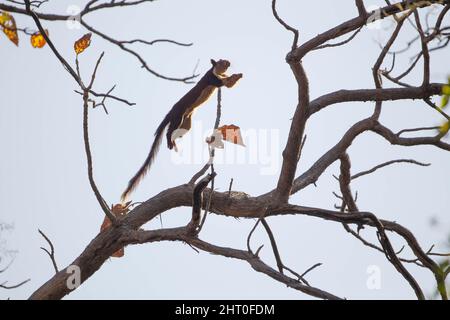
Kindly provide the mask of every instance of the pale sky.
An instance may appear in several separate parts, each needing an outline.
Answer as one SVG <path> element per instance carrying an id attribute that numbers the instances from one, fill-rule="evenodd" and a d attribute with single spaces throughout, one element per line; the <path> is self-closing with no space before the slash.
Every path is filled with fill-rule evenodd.
<path id="1" fill-rule="evenodd" d="M 14 229 L 4 234 L 9 248 L 18 251 L 13 265 L 0 278 L 15 283 L 30 277 L 29 283 L 13 291 L 0 291 L 0 298 L 25 299 L 54 274 L 51 262 L 39 246 L 47 246 L 36 230 L 42 229 L 55 244 L 57 262 L 61 270 L 73 261 L 99 231 L 104 216 L 88 184 L 82 134 L 82 99 L 72 91 L 78 87 L 48 48 L 32 49 L 25 34 L 20 34 L 20 47 L 16 47 L 0 34 L 0 59 L 2 63 L 0 119 L 0 147 L 3 152 L 0 162 L 0 221 L 14 224 Z M 275 188 L 283 150 L 296 103 L 296 84 L 284 58 L 291 45 L 291 36 L 273 18 L 269 0 L 226 1 L 206 0 L 161 0 L 134 8 L 102 11 L 85 18 L 98 29 L 119 39 L 141 38 L 146 39 L 167 38 L 195 44 L 186 48 L 163 43 L 149 47 L 134 45 L 155 70 L 170 76 L 190 75 L 199 60 L 197 71 L 203 73 L 209 68 L 210 58 L 231 60 L 231 71 L 245 75 L 236 88 L 223 90 L 222 124 L 236 124 L 242 128 L 247 148 L 227 144 L 224 151 L 217 151 L 217 176 L 215 186 L 220 191 L 227 191 L 230 179 L 234 178 L 234 189 L 256 196 Z M 107 261 L 98 272 L 66 299 L 310 299 L 307 296 L 252 270 L 247 263 L 202 252 L 198 254 L 185 244 L 164 242 L 125 248 L 125 257 Z M 90 47 L 80 57 L 82 73 L 88 77 L 101 51 L 106 53 L 98 72 L 95 90 L 104 92 L 117 83 L 116 94 L 137 104 L 131 107 L 109 100 L 107 116 L 100 108 L 90 112 L 90 135 L 96 181 L 107 203 L 117 203 L 128 181 L 146 157 L 156 128 L 169 109 L 192 86 L 156 78 L 143 70 L 136 59 L 94 35 Z M 373 133 L 364 133 L 349 149 L 353 174 L 390 159 L 409 158 L 433 164 L 425 168 L 408 165 L 393 166 L 355 181 L 351 188 L 358 191 L 358 204 L 361 210 L 374 212 L 379 218 L 394 220 L 410 228 L 426 251 L 434 243 L 436 252 L 448 250 L 445 244 L 450 227 L 448 183 L 450 154 L 431 147 L 394 147 Z M 364 246 L 345 231 L 341 224 L 300 216 L 269 218 L 285 264 L 300 273 L 319 262 L 324 264 L 306 277 L 312 285 L 348 299 L 414 299 L 413 290 L 381 253 Z M 384 42 L 392 30 L 392 22 L 385 21 L 379 28 L 365 28 L 350 45 L 311 53 L 303 61 L 310 80 L 312 98 L 340 89 L 374 88 L 371 69 L 380 51 L 378 41 Z M 163 145 L 151 170 L 132 197 L 133 201 L 144 201 L 164 189 L 187 182 L 203 163 L 199 155 L 204 147 L 203 137 L 215 122 L 215 96 L 196 113 L 194 128 L 180 143 L 181 159 Z M 308 139 L 298 169 L 299 175 L 336 143 L 351 124 L 371 114 L 374 103 L 346 103 L 327 108 L 312 118 L 307 126 Z M 352 0 L 323 0 L 319 7 L 315 1 L 278 0 L 279 14 L 300 30 L 300 43 L 358 14 Z M 443 119 L 422 102 L 402 101 L 384 104 L 381 122 L 394 130 L 439 124 Z M 210 215 L 199 237 L 215 244 L 245 249 L 246 237 L 255 222 Z M 316 188 L 311 186 L 291 198 L 292 203 L 331 209 L 336 201 L 332 193 L 340 188 L 332 175 L 338 173 L 338 164 L 334 164 L 320 177 Z M 70 28 L 65 22 L 43 22 L 59 51 L 74 65 L 73 42 L 88 31 Z M 442 83 L 450 72 L 447 49 L 432 54 L 432 81 Z M 190 208 L 179 208 L 163 214 L 163 227 L 184 226 L 190 218 Z M 69 7 L 83 7 L 87 1 L 52 1 L 40 7 L 42 11 L 65 14 Z M 276 267 L 267 237 L 259 228 L 251 242 L 255 248 L 264 243 L 261 257 L 272 266 Z M 408 265 L 428 296 L 434 291 L 433 275 L 427 270 Z M 380 271 L 381 285 L 378 290 L 366 285 L 374 265 Z M 408 24 L 396 48 L 401 48 L 416 33 Z M 31 19 L 14 15 L 19 26 L 35 29 Z M 415 51 L 400 57 L 397 70 L 402 71 Z M 374 229 L 367 229 L 361 234 L 376 242 Z M 160 220 L 155 218 L 146 228 L 160 228 Z M 404 242 L 391 235 L 395 248 L 400 249 Z M 421 80 L 416 72 L 408 80 L 418 85 Z M 380 0 L 366 1 L 366 6 L 385 4 Z M 405 249 L 400 256 L 411 258 L 411 252 Z M 430 219 L 437 219 L 439 226 L 431 227 Z"/>

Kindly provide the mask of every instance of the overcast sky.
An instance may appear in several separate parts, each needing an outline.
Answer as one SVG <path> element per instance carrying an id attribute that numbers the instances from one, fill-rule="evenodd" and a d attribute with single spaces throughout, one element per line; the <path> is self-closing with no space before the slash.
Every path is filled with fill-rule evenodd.
<path id="1" fill-rule="evenodd" d="M 4 234 L 8 248 L 18 251 L 13 265 L 0 278 L 15 283 L 31 277 L 29 283 L 13 291 L 0 291 L 0 298 L 24 299 L 54 274 L 51 262 L 39 246 L 47 246 L 36 230 L 42 229 L 55 243 L 57 264 L 63 268 L 73 261 L 99 231 L 104 216 L 89 187 L 82 136 L 82 99 L 73 91 L 77 86 L 48 48 L 32 49 L 25 35 L 21 34 L 18 49 L 0 34 L 2 70 L 0 80 L 0 146 L 2 153 L 0 160 L 0 221 L 14 224 L 14 229 Z M 291 45 L 291 36 L 273 18 L 269 0 L 226 1 L 208 0 L 161 0 L 134 8 L 100 11 L 85 18 L 98 29 L 119 39 L 143 38 L 148 40 L 165 38 L 194 43 L 191 48 L 160 44 L 149 47 L 133 45 L 155 70 L 169 76 L 190 76 L 198 61 L 197 71 L 203 73 L 210 67 L 209 60 L 224 58 L 232 62 L 231 72 L 242 72 L 245 76 L 235 88 L 223 90 L 222 124 L 236 124 L 242 128 L 247 148 L 227 144 L 225 150 L 217 152 L 217 176 L 215 185 L 219 191 L 227 190 L 230 179 L 234 178 L 234 189 L 256 196 L 275 188 L 283 150 L 296 102 L 296 84 L 284 58 Z M 164 242 L 125 248 L 125 257 L 111 260 L 66 299 L 213 299 L 217 298 L 250 299 L 305 299 L 309 297 L 252 270 L 247 263 L 202 252 L 198 254 L 185 244 Z M 136 103 L 133 107 L 110 101 L 107 115 L 99 108 L 90 112 L 90 130 L 96 182 L 108 203 L 117 203 L 128 181 L 146 157 L 156 128 L 169 109 L 192 86 L 158 79 L 145 71 L 134 58 L 93 34 L 91 46 L 80 57 L 81 73 L 88 77 L 100 52 L 105 51 L 94 89 L 105 92 L 117 83 L 116 94 Z M 409 158 L 433 164 L 425 168 L 408 165 L 393 166 L 356 181 L 351 187 L 359 193 L 358 203 L 361 210 L 374 212 L 378 217 L 397 221 L 412 230 L 426 251 L 434 243 L 436 251 L 448 250 L 445 243 L 450 229 L 449 164 L 450 154 L 431 147 L 402 148 L 390 146 L 386 141 L 370 132 L 357 138 L 349 150 L 354 174 L 390 159 Z M 364 246 L 345 231 L 341 224 L 298 216 L 269 218 L 286 266 L 301 272 L 318 262 L 324 264 L 306 277 L 312 285 L 349 299 L 415 298 L 414 292 L 382 254 Z M 379 42 L 384 42 L 392 30 L 392 22 L 387 21 L 375 28 L 365 28 L 349 46 L 312 52 L 303 61 L 310 80 L 312 98 L 340 89 L 374 88 L 371 69 L 380 51 Z M 196 113 L 193 130 L 179 142 L 181 155 L 176 155 L 163 146 L 151 171 L 132 196 L 133 201 L 143 201 L 166 188 L 185 183 L 203 165 L 204 137 L 215 121 L 215 96 Z M 307 125 L 308 139 L 297 171 L 303 172 L 337 141 L 351 124 L 371 114 L 374 103 L 348 103 L 329 107 L 313 117 Z M 354 0 L 307 1 L 279 0 L 279 14 L 300 31 L 300 43 L 317 34 L 356 15 Z M 396 131 L 405 128 L 437 125 L 443 120 L 422 102 L 402 101 L 384 104 L 381 122 Z M 210 215 L 200 237 L 215 244 L 244 249 L 247 235 L 255 222 Z M 339 189 L 332 175 L 339 173 L 336 163 L 320 177 L 316 188 L 311 186 L 292 197 L 292 203 L 332 209 L 336 201 L 331 192 Z M 74 65 L 73 42 L 87 32 L 64 23 L 43 21 L 57 48 Z M 448 50 L 433 52 L 432 81 L 444 82 L 449 72 Z M 179 208 L 163 214 L 163 227 L 181 226 L 190 220 L 189 208 Z M 41 11 L 65 14 L 69 10 L 84 6 L 87 1 L 52 1 L 41 7 Z M 434 292 L 434 276 L 427 270 L 408 266 L 427 294 Z M 265 243 L 261 256 L 269 265 L 276 266 L 264 231 L 259 229 L 252 241 L 254 248 Z M 375 289 L 367 285 L 370 273 L 377 269 L 381 277 L 381 288 Z M 400 49 L 416 33 L 408 24 L 396 47 Z M 34 27 L 32 20 L 14 14 L 19 27 Z M 413 51 L 398 59 L 398 72 L 408 64 Z M 362 232 L 369 240 L 377 241 L 372 228 Z M 396 236 L 390 236 L 397 250 L 404 244 Z M 421 80 L 416 72 L 407 80 L 419 85 Z M 366 6 L 385 4 L 380 0 L 365 0 Z M 145 228 L 160 228 L 160 220 L 156 219 Z M 410 258 L 412 253 L 406 249 L 400 256 Z M 431 219 L 439 222 L 438 226 L 430 226 Z"/>

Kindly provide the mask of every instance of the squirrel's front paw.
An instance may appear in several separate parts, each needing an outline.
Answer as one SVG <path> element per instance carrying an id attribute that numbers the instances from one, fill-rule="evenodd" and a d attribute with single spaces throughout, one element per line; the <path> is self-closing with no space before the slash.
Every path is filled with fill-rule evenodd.
<path id="1" fill-rule="evenodd" d="M 243 76 L 243 74 L 241 73 L 237 74 L 234 74 L 227 78 L 223 80 L 224 85 L 229 88 L 233 87 Z"/>

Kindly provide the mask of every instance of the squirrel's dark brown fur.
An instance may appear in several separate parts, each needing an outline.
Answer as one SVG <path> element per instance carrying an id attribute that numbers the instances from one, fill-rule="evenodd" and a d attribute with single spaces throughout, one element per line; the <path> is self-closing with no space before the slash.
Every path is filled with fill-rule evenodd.
<path id="1" fill-rule="evenodd" d="M 155 132 L 155 138 L 148 155 L 145 161 L 138 171 L 129 182 L 127 187 L 120 198 L 125 201 L 128 195 L 136 188 L 140 181 L 146 174 L 155 158 L 159 148 L 165 128 L 168 127 L 166 136 L 168 148 L 171 149 L 176 148 L 175 139 L 181 136 L 191 128 L 191 120 L 194 110 L 207 101 L 216 89 L 222 86 L 230 88 L 242 77 L 242 74 L 234 74 L 228 78 L 225 74 L 230 65 L 229 61 L 225 60 L 221 60 L 217 61 L 211 60 L 212 66 L 193 88 L 182 97 L 172 108 L 167 114 Z"/>

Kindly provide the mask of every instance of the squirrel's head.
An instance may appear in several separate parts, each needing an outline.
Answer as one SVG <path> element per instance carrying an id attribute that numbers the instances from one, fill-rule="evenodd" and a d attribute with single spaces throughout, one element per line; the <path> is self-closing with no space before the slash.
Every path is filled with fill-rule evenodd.
<path id="1" fill-rule="evenodd" d="M 211 62 L 213 66 L 213 70 L 214 74 L 219 75 L 223 75 L 227 70 L 230 66 L 230 62 L 227 60 L 219 59 L 221 60 L 216 61 L 213 59 L 211 59 Z"/>

